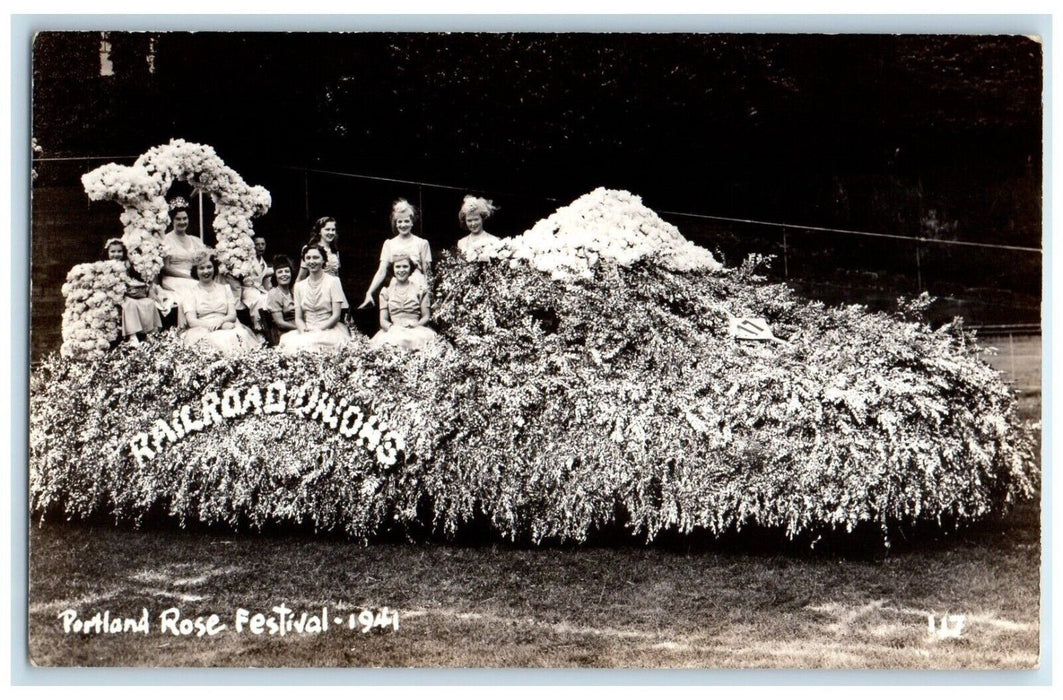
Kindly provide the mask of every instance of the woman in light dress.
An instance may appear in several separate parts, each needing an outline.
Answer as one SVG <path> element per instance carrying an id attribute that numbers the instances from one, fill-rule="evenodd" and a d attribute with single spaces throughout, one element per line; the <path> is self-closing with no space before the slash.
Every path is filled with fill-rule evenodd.
<path id="1" fill-rule="evenodd" d="M 407 254 L 416 267 L 409 281 L 427 288 L 431 277 L 431 253 L 428 241 L 412 234 L 416 211 L 405 199 L 399 199 L 393 204 L 390 219 L 393 237 L 385 241 L 381 251 L 379 267 L 359 308 L 365 308 L 374 305 L 373 296 L 385 281 L 393 258 L 400 254 Z"/>
<path id="2" fill-rule="evenodd" d="M 251 262 L 251 270 L 241 281 L 241 303 L 248 311 L 253 327 L 258 331 L 260 324 L 260 311 L 266 308 L 266 300 L 270 285 L 270 281 L 273 271 L 264 259 L 264 255 L 266 248 L 266 241 L 264 237 L 258 236 L 253 239 L 256 252 L 255 258 Z"/>
<path id="3" fill-rule="evenodd" d="M 121 306 L 123 337 L 134 344 L 146 339 L 147 335 L 156 332 L 162 324 L 157 302 L 157 297 L 151 285 L 144 283 L 129 265 L 127 251 L 121 239 L 113 238 L 105 242 L 105 249 L 109 260 L 125 262 L 126 267 L 127 281 L 127 291 Z"/>
<path id="4" fill-rule="evenodd" d="M 340 258 L 337 243 L 338 233 L 336 221 L 333 217 L 324 216 L 317 219 L 312 228 L 312 234 L 305 247 L 316 245 L 321 247 L 326 257 L 326 262 L 323 269 L 324 273 L 339 278 Z M 307 278 L 308 270 L 301 265 L 296 280 L 301 281 Z M 350 308 L 345 294 L 342 303 L 342 307 L 345 311 Z"/>
<path id="5" fill-rule="evenodd" d="M 195 287 L 185 295 L 182 308 L 188 328 L 182 332 L 182 338 L 186 344 L 193 346 L 205 345 L 225 354 L 237 354 L 261 345 L 263 340 L 238 321 L 236 315 L 236 300 L 231 288 L 227 283 L 218 280 L 218 265 L 208 250 L 193 261 L 193 269 L 198 278 Z"/>
<path id="6" fill-rule="evenodd" d="M 295 306 L 292 285 L 294 267 L 292 262 L 287 256 L 279 255 L 273 259 L 272 268 L 272 286 L 268 292 L 265 307 L 271 315 L 274 326 L 283 331 L 297 330 L 295 323 Z"/>
<path id="7" fill-rule="evenodd" d="M 393 278 L 390 284 L 380 292 L 380 330 L 370 341 L 371 345 L 378 348 L 386 344 L 409 349 L 417 349 L 429 343 L 436 337 L 436 333 L 426 325 L 430 320 L 430 293 L 426 287 L 412 281 L 412 273 L 417 264 L 405 253 L 399 253 L 392 259 L 392 270 Z"/>
<path id="8" fill-rule="evenodd" d="M 490 200 L 480 197 L 466 195 L 458 215 L 460 227 L 469 233 L 459 240 L 457 244 L 460 252 L 467 258 L 473 258 L 476 250 L 487 242 L 500 240 L 497 237 L 487 232 L 484 228 L 486 221 L 497 209 Z"/>
<path id="9" fill-rule="evenodd" d="M 339 278 L 325 273 L 324 269 L 329 256 L 320 244 L 304 246 L 302 254 L 302 268 L 307 270 L 307 277 L 295 284 L 293 295 L 295 307 L 295 328 L 280 337 L 279 348 L 286 352 L 340 348 L 350 341 L 349 331 L 341 321 L 343 306 L 345 298 Z"/>
<path id="10" fill-rule="evenodd" d="M 165 298 L 170 299 L 178 308 L 178 326 L 182 328 L 185 324 L 184 312 L 185 298 L 197 285 L 197 280 L 193 274 L 193 262 L 209 250 L 199 238 L 188 234 L 190 219 L 187 200 L 179 196 L 170 201 L 170 217 L 174 228 L 163 236 L 163 249 L 164 263 L 159 281 Z"/>

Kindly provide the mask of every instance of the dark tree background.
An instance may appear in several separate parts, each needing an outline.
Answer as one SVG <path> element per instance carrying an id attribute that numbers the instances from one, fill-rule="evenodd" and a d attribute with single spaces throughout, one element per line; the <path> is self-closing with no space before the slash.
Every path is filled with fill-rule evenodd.
<path id="1" fill-rule="evenodd" d="M 601 185 L 634 191 L 653 209 L 912 236 L 1041 247 L 1042 45 L 1024 36 L 729 35 L 725 34 L 448 34 L 108 33 L 113 75 L 101 76 L 101 33 L 45 32 L 34 40 L 33 131 L 47 158 L 135 155 L 175 137 L 209 144 L 252 184 L 263 184 L 274 193 L 274 210 L 257 225 L 286 253 L 305 236 L 307 220 L 326 212 L 337 216 L 369 266 L 385 235 L 387 205 L 396 196 L 416 197 L 425 209 L 424 229 L 435 248 L 450 246 L 459 235 L 455 218 L 461 192 L 295 177 L 285 166 L 442 184 L 495 196 L 504 209 L 491 228 L 504 236 L 518 233 L 562 203 Z M 914 278 L 911 249 L 889 254 L 849 237 L 806 241 L 808 251 L 792 250 L 792 268 L 866 268 L 869 264 Z M 35 198 L 46 188 L 68 188 L 84 222 L 117 221 L 114 204 L 86 206 L 77 177 L 101 162 L 39 162 Z M 689 236 L 732 257 L 763 245 L 765 232 L 671 218 Z M 973 284 L 1040 296 L 1040 255 L 1006 259 L 1007 272 Z M 923 251 L 922 264 L 968 276 L 1003 259 L 994 252 L 964 257 L 942 247 Z M 61 215 L 34 201 L 34 236 L 66 237 Z M 345 285 L 361 287 L 374 271 L 351 270 Z M 34 256 L 59 253 L 37 247 Z"/>

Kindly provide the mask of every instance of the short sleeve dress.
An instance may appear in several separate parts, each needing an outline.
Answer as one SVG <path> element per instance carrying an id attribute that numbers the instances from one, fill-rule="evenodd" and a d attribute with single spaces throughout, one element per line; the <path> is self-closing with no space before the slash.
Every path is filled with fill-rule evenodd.
<path id="1" fill-rule="evenodd" d="M 163 274 L 159 280 L 162 290 L 167 292 L 166 296 L 174 301 L 179 310 L 179 325 L 184 326 L 183 310 L 185 307 L 185 297 L 193 291 L 198 285 L 198 281 L 191 277 L 193 261 L 207 250 L 207 246 L 197 237 L 185 234 L 178 236 L 174 231 L 170 231 L 163 237 L 163 253 L 168 265 L 188 273 L 190 277 L 180 277 Z"/>
<path id="2" fill-rule="evenodd" d="M 381 330 L 369 341 L 372 346 L 377 347 L 387 344 L 409 349 L 418 349 L 430 343 L 437 335 L 433 330 L 425 326 L 419 325 L 423 300 L 429 292 L 425 287 L 411 282 L 401 285 L 394 279 L 391 284 L 382 290 L 380 296 L 381 308 L 387 308 L 392 325 L 387 331 Z"/>
<path id="3" fill-rule="evenodd" d="M 123 336 L 128 337 L 137 333 L 150 333 L 161 328 L 162 322 L 155 300 L 149 296 L 149 285 L 131 276 L 127 280 L 128 292 L 121 305 L 122 317 L 122 330 Z"/>
<path id="4" fill-rule="evenodd" d="M 289 331 L 280 338 L 279 349 L 289 352 L 337 348 L 347 344 L 351 337 L 346 325 L 340 322 L 328 329 L 321 328 L 332 315 L 334 302 L 342 304 L 346 299 L 339 278 L 326 274 L 316 282 L 309 276 L 295 284 L 293 297 L 294 307 L 302 308 L 303 318 L 307 328 L 305 332 L 297 330 Z"/>
<path id="5" fill-rule="evenodd" d="M 204 327 L 191 327 L 184 330 L 181 335 L 185 343 L 192 346 L 207 346 L 225 354 L 237 354 L 261 345 L 263 341 L 248 328 L 237 321 L 231 329 L 210 330 Z M 235 309 L 235 298 L 230 287 L 226 283 L 216 282 L 208 287 L 199 284 L 184 296 L 183 310 L 186 317 L 193 312 L 199 321 L 219 320 L 228 315 L 230 309 Z"/>
<path id="6" fill-rule="evenodd" d="M 295 316 L 295 306 L 293 294 L 283 287 L 278 286 L 269 290 L 266 299 L 265 307 L 268 311 L 281 313 L 283 319 L 294 324 Z"/>
<path id="7" fill-rule="evenodd" d="M 257 328 L 260 310 L 265 309 L 267 293 L 264 280 L 268 267 L 263 259 L 257 257 L 251 261 L 251 270 L 242 282 L 240 293 L 243 306 L 247 309 L 252 320 L 252 324 Z"/>

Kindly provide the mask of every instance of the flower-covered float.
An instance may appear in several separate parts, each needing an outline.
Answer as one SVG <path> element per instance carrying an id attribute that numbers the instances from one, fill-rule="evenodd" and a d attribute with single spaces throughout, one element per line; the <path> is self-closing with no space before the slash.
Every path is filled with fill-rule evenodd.
<path id="1" fill-rule="evenodd" d="M 669 532 L 709 537 L 756 525 L 799 537 L 871 529 L 885 542 L 896 527 L 922 523 L 955 524 L 985 518 L 1034 493 L 1039 478 L 1031 440 L 1015 418 L 1013 397 L 957 321 L 934 330 L 919 318 L 926 299 L 905 302 L 895 314 L 870 313 L 859 305 L 834 308 L 796 298 L 785 285 L 769 284 L 755 274 L 756 260 L 728 270 L 628 193 L 599 189 L 560 209 L 521 235 L 478 249 L 471 260 L 445 252 L 438 267 L 433 314 L 442 340 L 418 352 L 371 348 L 363 337 L 338 353 L 287 356 L 265 349 L 240 358 L 204 357 L 170 338 L 82 360 L 53 357 L 33 373 L 31 392 L 31 499 L 38 517 L 106 517 L 137 523 L 147 516 L 244 528 L 297 525 L 366 539 L 386 531 L 431 531 L 451 535 L 474 523 L 506 538 L 535 542 L 583 541 L 597 531 L 622 527 L 644 540 Z M 744 336 L 736 322 L 753 321 L 771 330 Z"/>

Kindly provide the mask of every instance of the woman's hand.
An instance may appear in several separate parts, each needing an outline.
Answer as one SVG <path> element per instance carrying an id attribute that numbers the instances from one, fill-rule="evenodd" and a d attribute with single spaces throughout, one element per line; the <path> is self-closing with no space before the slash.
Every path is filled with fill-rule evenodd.
<path id="1" fill-rule="evenodd" d="M 356 308 L 362 309 L 374 306 L 374 302 L 371 293 L 367 293 L 362 304 Z"/>
<path id="2" fill-rule="evenodd" d="M 221 323 L 220 329 L 225 330 L 233 329 L 235 326 L 233 322 L 228 321 Z"/>

